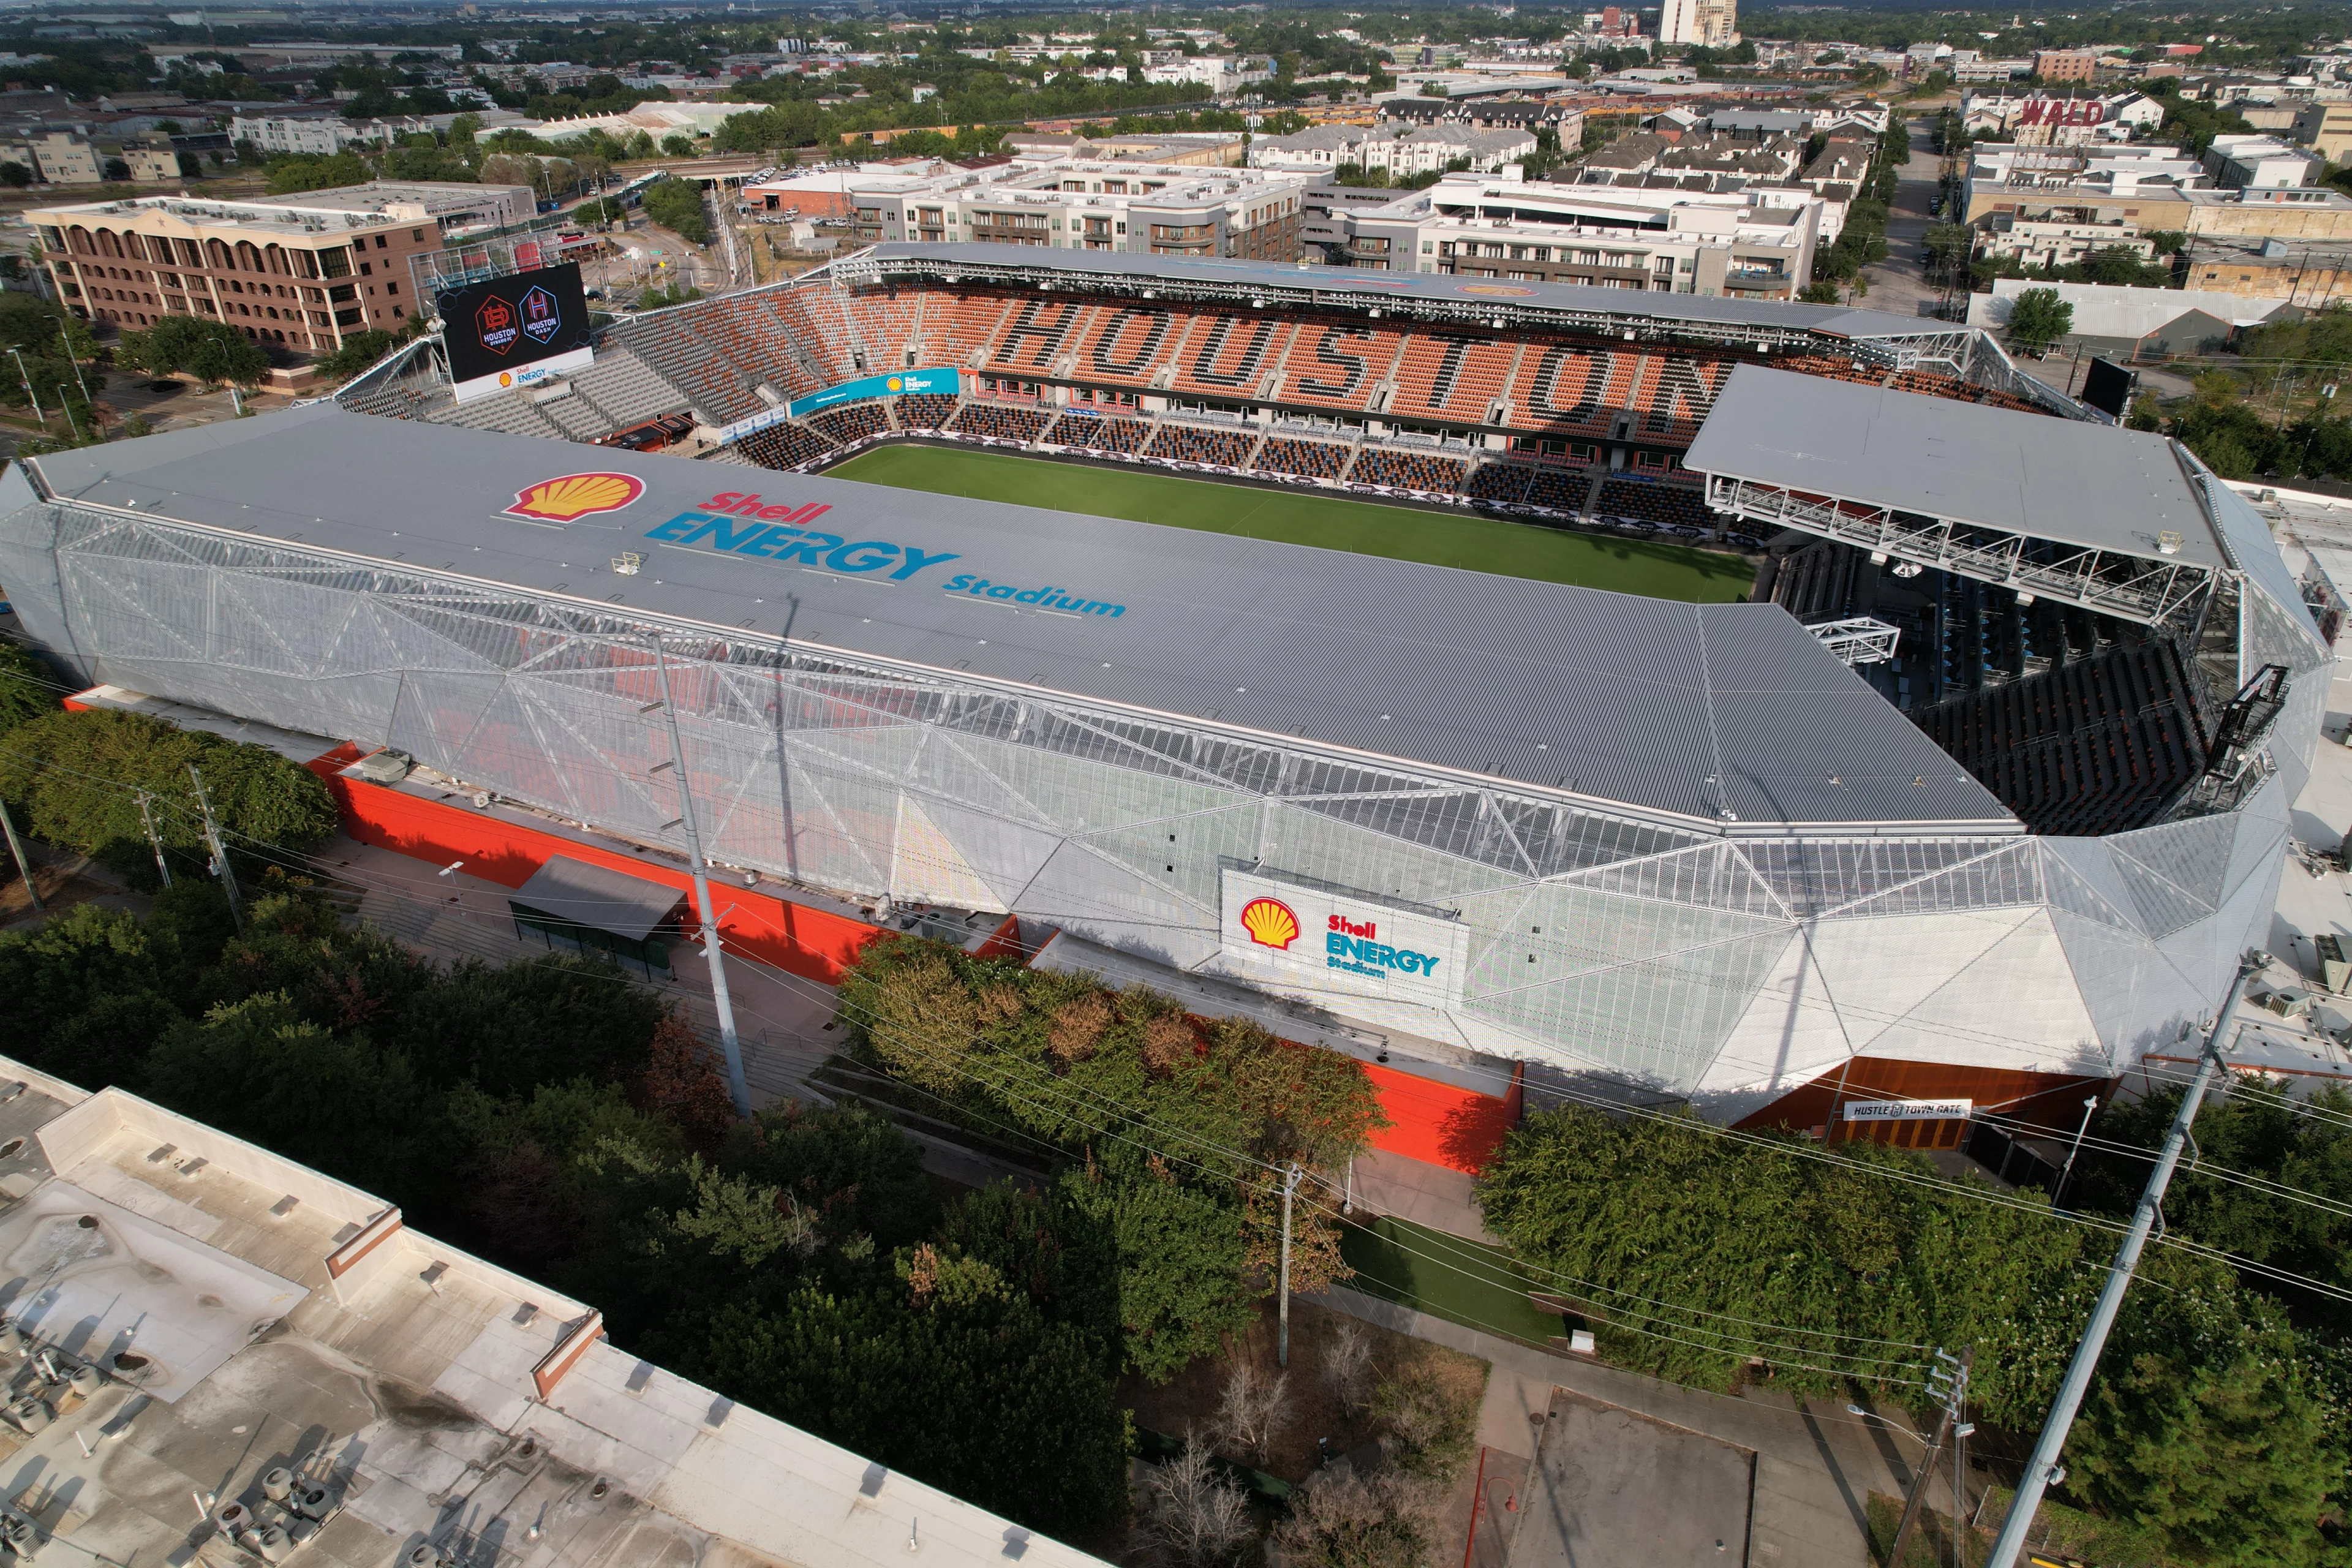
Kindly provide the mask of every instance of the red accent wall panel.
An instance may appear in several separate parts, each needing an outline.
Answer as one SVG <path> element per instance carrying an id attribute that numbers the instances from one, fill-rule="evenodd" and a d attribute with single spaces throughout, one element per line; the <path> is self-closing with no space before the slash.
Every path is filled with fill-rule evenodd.
<path id="1" fill-rule="evenodd" d="M 1364 1068 L 1381 1094 L 1381 1109 L 1393 1125 L 1372 1137 L 1375 1149 L 1474 1174 L 1480 1172 L 1520 1118 L 1522 1092 L 1517 1073 L 1506 1097 L 1490 1096 L 1402 1072 L 1370 1062 Z"/>
<path id="2" fill-rule="evenodd" d="M 1862 1137 L 1914 1147 L 1957 1147 L 1964 1124 L 1958 1121 L 1832 1124 L 1832 1109 L 1843 1100 L 1970 1098 L 1979 1111 L 1993 1110 L 2009 1118 L 2071 1132 L 2080 1116 L 2080 1100 L 2086 1091 L 2103 1092 L 2110 1080 L 2098 1077 L 1858 1057 L 1785 1095 L 1735 1124 L 1741 1129 L 1782 1126 L 1801 1131 L 1818 1126 L 1829 1126 L 1832 1138 Z"/>
<path id="3" fill-rule="evenodd" d="M 310 764 L 324 777 L 341 806 L 345 830 L 353 839 L 439 865 L 463 859 L 467 875 L 518 889 L 552 857 L 566 857 L 682 889 L 692 887 L 688 871 L 614 853 L 482 813 L 338 774 L 358 752 L 344 746 Z M 861 947 L 882 931 L 877 926 L 739 887 L 714 885 L 713 897 L 722 939 L 752 956 L 805 978 L 834 984 Z"/>

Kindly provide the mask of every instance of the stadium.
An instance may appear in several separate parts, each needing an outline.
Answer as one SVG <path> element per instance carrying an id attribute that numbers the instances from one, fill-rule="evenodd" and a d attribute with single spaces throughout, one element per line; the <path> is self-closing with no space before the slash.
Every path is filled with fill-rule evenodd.
<path id="1" fill-rule="evenodd" d="M 0 495 L 0 572 L 31 635 L 89 679 L 404 754 L 466 787 L 631 841 L 680 847 L 666 739 L 645 720 L 657 640 L 671 666 L 709 854 L 724 865 L 863 905 L 1010 916 L 1135 978 L 1213 982 L 1405 1057 L 1690 1102 L 1717 1119 L 1818 1127 L 1848 1119 L 1905 1143 L 1948 1146 L 1974 1111 L 2066 1105 L 2210 1015 L 2241 951 L 2263 933 L 2325 704 L 2328 653 L 2262 518 L 2175 442 L 2119 428 L 2024 377 L 1981 332 L 1859 310 L 1547 284 L 957 244 L 876 246 L 802 280 L 619 321 L 554 376 L 487 388 L 425 339 L 322 405 L 20 464 Z M 976 447 L 1416 506 L 1433 530 L 1472 513 L 1609 538 L 1727 541 L 1752 552 L 1753 602 L 1696 604 L 824 477 L 824 468 L 891 442 Z"/>

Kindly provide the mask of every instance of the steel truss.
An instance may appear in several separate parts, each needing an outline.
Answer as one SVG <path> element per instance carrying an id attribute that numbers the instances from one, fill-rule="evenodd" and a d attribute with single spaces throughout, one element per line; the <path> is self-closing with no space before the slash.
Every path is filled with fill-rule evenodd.
<path id="1" fill-rule="evenodd" d="M 2051 599 L 2153 626 L 2191 618 L 2221 574 L 2206 566 L 2158 556 L 2063 545 L 2021 534 L 1871 504 L 1815 496 L 1783 487 L 1723 476 L 1708 476 L 1706 500 L 1711 508 L 1757 523 L 1811 533 L 1868 551 L 1874 556 L 1907 561 L 2012 589 L 2023 596 Z"/>

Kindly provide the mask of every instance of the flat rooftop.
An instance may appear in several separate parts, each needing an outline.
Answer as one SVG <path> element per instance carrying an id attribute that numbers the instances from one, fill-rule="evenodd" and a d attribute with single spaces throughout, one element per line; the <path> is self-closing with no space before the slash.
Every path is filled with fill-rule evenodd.
<path id="1" fill-rule="evenodd" d="M 603 1339 L 593 1310 L 404 1226 L 383 1200 L 115 1089 L 90 1094 L 0 1058 L 0 1244 L 10 1262 L 0 1304 L 26 1342 L 0 1352 L 10 1397 L 42 1396 L 56 1413 L 45 1428 L 0 1422 L 0 1458 L 12 1477 L 5 1513 L 30 1523 L 39 1561 L 130 1564 L 254 1563 L 225 1539 L 243 1511 L 292 1533 L 289 1562 L 329 1568 L 389 1568 L 428 1542 L 457 1562 L 523 1567 L 704 1563 L 719 1568 L 874 1568 L 908 1560 L 909 1537 L 958 1568 L 1097 1568 L 1097 1561 L 625 1353 Z"/>
<path id="2" fill-rule="evenodd" d="M 1679 603 L 1216 534 L 818 478 L 364 416 L 327 404 L 39 458 L 31 465 L 52 496 L 577 604 L 604 614 L 646 614 L 712 629 L 730 638 L 863 657 L 915 673 L 1036 691 L 1276 741 L 1295 739 L 1717 824 L 1963 824 L 2013 829 L 2013 817 L 1905 718 L 1776 605 Z M 524 490 L 586 470 L 619 474 L 643 487 L 637 500 L 567 522 L 508 514 Z M 719 511 L 757 497 L 783 535 Z M 0 510 L 33 499 L 17 480 L 0 491 Z M 614 569 L 625 552 L 643 557 L 633 575 Z"/>
<path id="3" fill-rule="evenodd" d="M 2197 489 L 2168 438 L 2156 435 L 1741 364 L 1736 367 L 1684 461 L 1692 469 L 2061 542 L 2159 559 L 2158 531 L 2179 532 L 2182 542 L 2176 560 L 2214 570 L 2230 565 Z"/>

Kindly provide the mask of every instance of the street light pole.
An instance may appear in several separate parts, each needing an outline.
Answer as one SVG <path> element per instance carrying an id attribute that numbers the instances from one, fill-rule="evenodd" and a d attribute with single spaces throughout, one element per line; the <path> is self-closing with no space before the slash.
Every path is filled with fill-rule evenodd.
<path id="1" fill-rule="evenodd" d="M 77 384 L 80 386 L 85 405 L 89 405 L 91 400 L 80 370 L 79 359 L 75 355 L 68 331 L 66 318 L 60 315 L 60 338 L 75 374 Z"/>
<path id="2" fill-rule="evenodd" d="M 69 399 L 64 402 L 64 412 L 77 445 L 82 439 L 78 426 L 72 416 Z M 62 395 L 66 390 L 64 384 L 58 384 L 58 390 Z"/>
<path id="3" fill-rule="evenodd" d="M 2100 1102 L 2096 1096 L 2084 1099 L 2084 1113 L 2059 1182 L 2052 1197 L 2053 1206 L 2056 1207 L 2063 1199 L 2073 1167 L 2075 1163 L 2090 1121 Z"/>

